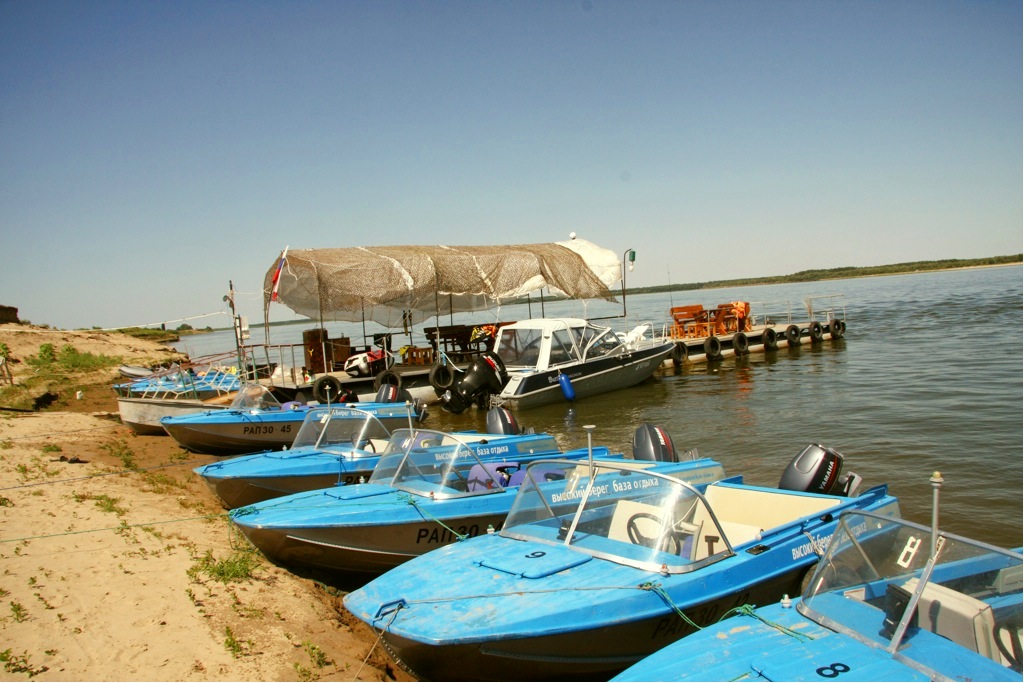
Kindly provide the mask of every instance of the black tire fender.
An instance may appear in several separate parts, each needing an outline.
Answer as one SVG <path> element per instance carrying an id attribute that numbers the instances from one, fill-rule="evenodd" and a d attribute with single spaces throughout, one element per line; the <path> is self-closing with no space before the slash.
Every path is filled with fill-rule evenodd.
<path id="1" fill-rule="evenodd" d="M 688 358 L 688 346 L 683 342 L 677 342 L 674 346 L 671 354 L 673 363 L 676 368 L 680 367 Z"/>
<path id="2" fill-rule="evenodd" d="M 441 395 L 455 384 L 455 372 L 452 366 L 445 364 L 437 364 L 432 367 L 429 373 L 428 378 L 429 382 L 434 389 L 437 395 Z"/>
<path id="3" fill-rule="evenodd" d="M 785 333 L 788 345 L 792 347 L 800 345 L 801 333 L 799 327 L 791 324 L 787 328 Z"/>
<path id="4" fill-rule="evenodd" d="M 704 349 L 708 360 L 717 360 L 721 358 L 721 342 L 716 336 L 707 337 L 704 343 Z"/>
<path id="5" fill-rule="evenodd" d="M 749 349 L 749 340 L 745 333 L 741 332 L 737 332 L 734 336 L 732 342 L 734 352 L 738 355 L 743 355 L 748 353 Z"/>
<path id="6" fill-rule="evenodd" d="M 397 391 L 401 392 L 402 386 L 402 378 L 400 374 L 393 370 L 384 370 L 375 377 L 374 384 L 375 391 L 379 390 L 382 385 L 387 384 L 395 385 Z"/>
<path id="7" fill-rule="evenodd" d="M 337 378 L 329 375 L 323 375 L 315 380 L 312 386 L 312 392 L 315 399 L 322 403 L 333 403 L 338 402 L 343 392 L 342 382 Z"/>
<path id="8" fill-rule="evenodd" d="M 812 342 L 820 342 L 823 337 L 823 327 L 819 321 L 812 321 L 809 326 L 808 331 Z"/>
<path id="9" fill-rule="evenodd" d="M 829 332 L 832 339 L 836 339 L 843 336 L 843 324 L 838 320 L 833 318 L 828 325 Z"/>
<path id="10" fill-rule="evenodd" d="M 762 335 L 762 341 L 765 350 L 773 350 L 777 349 L 778 341 L 775 329 L 770 327 L 765 329 Z"/>

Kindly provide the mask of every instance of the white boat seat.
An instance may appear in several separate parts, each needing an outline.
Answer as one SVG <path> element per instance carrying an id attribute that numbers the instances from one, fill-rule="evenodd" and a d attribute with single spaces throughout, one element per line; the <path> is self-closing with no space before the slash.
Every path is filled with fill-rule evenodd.
<path id="1" fill-rule="evenodd" d="M 921 596 L 917 609 L 919 628 L 933 632 L 983 656 L 1006 665 L 1010 665 L 1000 654 L 995 642 L 995 621 L 992 609 L 989 604 L 960 592 L 935 583 L 928 583 Z M 918 578 L 912 578 L 902 585 L 907 591 L 916 591 Z"/>
<path id="2" fill-rule="evenodd" d="M 730 545 L 735 547 L 757 539 L 765 530 L 774 528 L 834 507 L 837 503 L 836 499 L 802 495 L 785 491 L 762 491 L 718 485 L 707 486 L 704 496 L 709 505 L 714 511 L 722 530 Z M 691 560 L 699 560 L 726 549 L 725 542 L 721 539 L 708 511 L 704 506 L 698 506 L 692 522 L 699 529 Z"/>

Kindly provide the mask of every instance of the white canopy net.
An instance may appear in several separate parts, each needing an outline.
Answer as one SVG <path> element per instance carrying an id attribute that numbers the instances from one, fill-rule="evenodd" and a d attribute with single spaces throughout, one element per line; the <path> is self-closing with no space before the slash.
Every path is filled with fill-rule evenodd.
<path id="1" fill-rule="evenodd" d="M 545 289 L 552 295 L 581 299 L 598 298 L 615 301 L 608 287 L 621 280 L 621 266 L 616 254 L 579 238 L 556 243 L 492 246 L 400 246 L 286 250 L 277 283 L 276 300 L 305 317 L 355 322 L 373 320 L 387 327 L 419 323 L 444 313 L 482 310 Z M 282 260 L 279 256 L 266 273 L 264 284 L 264 311 L 274 299 L 275 278 Z"/>

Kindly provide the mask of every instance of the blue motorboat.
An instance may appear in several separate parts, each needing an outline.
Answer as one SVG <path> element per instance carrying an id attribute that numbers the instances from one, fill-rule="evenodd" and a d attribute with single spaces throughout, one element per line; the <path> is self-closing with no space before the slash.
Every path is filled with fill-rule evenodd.
<path id="1" fill-rule="evenodd" d="M 657 461 L 677 457 L 669 439 L 659 440 L 669 447 L 657 450 L 643 447 L 653 442 L 645 437 L 655 426 L 641 425 L 634 440 L 634 457 L 649 461 L 644 465 L 603 448 L 588 447 L 561 453 L 550 436 L 550 450 L 544 450 L 541 435 L 502 437 L 469 433 L 449 434 L 421 429 L 397 431 L 368 482 L 284 497 L 232 511 L 231 520 L 266 557 L 282 565 L 298 564 L 351 573 L 380 573 L 436 548 L 502 528 L 530 462 L 543 463 L 531 472 L 548 480 L 562 480 L 566 475 L 565 465 L 542 466 L 544 461 L 557 457 L 562 464 L 592 458 L 609 466 L 627 461 L 635 466 L 654 467 Z M 723 466 L 706 458 L 687 461 L 674 468 L 692 480 L 704 483 L 724 478 Z"/>
<path id="2" fill-rule="evenodd" d="M 119 396 L 139 398 L 185 398 L 203 400 L 232 394 L 241 388 L 242 383 L 236 370 L 215 366 L 198 370 L 192 366 L 167 370 L 113 385 L 114 390 Z"/>
<path id="3" fill-rule="evenodd" d="M 382 454 L 388 449 L 392 434 L 376 416 L 356 406 L 315 406 L 306 411 L 304 420 L 290 448 L 284 450 L 268 451 L 239 456 L 194 468 L 226 508 L 233 509 L 292 494 L 366 482 L 372 475 Z M 524 432 L 510 411 L 497 407 L 489 410 L 486 419 L 487 433 L 493 435 L 517 435 Z M 557 450 L 557 445 L 549 435 L 534 441 L 536 449 Z"/>
<path id="4" fill-rule="evenodd" d="M 859 681 L 1022 680 L 1022 554 L 914 524 L 864 511 L 844 513 L 825 556 L 800 600 L 784 599 L 774 605 L 739 610 L 739 614 L 686 637 L 639 662 L 612 680 L 621 681 L 785 680 L 790 681 L 854 680 Z"/>
<path id="5" fill-rule="evenodd" d="M 683 463 L 669 463 L 646 469 L 637 465 L 563 462 L 564 480 L 534 475 L 536 469 L 550 470 L 553 461 L 531 465 L 502 530 L 441 548 L 396 567 L 345 597 L 345 608 L 379 632 L 381 640 L 397 662 L 418 677 L 436 680 L 604 680 L 737 606 L 775 602 L 785 593 L 795 593 L 835 530 L 838 514 L 855 508 L 898 517 L 900 505 L 883 484 L 856 495 L 859 476 L 840 477 L 842 455 L 821 445 L 809 445 L 790 463 L 777 489 L 746 485 L 740 476 L 708 484 L 689 480 Z"/>
<path id="6" fill-rule="evenodd" d="M 164 418 L 159 421 L 163 427 L 182 447 L 191 452 L 214 455 L 235 455 L 273 449 L 287 448 L 292 445 L 300 428 L 313 405 L 293 401 L 282 403 L 264 386 L 257 384 L 247 384 L 235 397 L 229 409 L 210 411 Z M 392 385 L 381 386 L 377 401 L 341 404 L 336 405 L 354 408 L 374 416 L 386 427 L 391 429 L 425 419 L 427 410 L 423 403 L 383 400 L 381 394 L 395 391 Z M 362 415 L 353 414 L 354 418 L 362 419 Z"/>

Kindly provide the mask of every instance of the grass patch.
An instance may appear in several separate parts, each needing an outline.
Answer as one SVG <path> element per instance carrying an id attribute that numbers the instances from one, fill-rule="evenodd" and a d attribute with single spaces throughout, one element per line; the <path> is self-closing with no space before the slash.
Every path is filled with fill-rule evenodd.
<path id="1" fill-rule="evenodd" d="M 12 654 L 12 650 L 9 648 L 0 652 L 0 663 L 3 663 L 4 671 L 14 674 L 25 673 L 31 678 L 48 670 L 46 666 L 32 666 L 28 654 L 18 655 Z"/>
<path id="2" fill-rule="evenodd" d="M 260 564 L 260 560 L 254 553 L 242 552 L 236 552 L 226 558 L 219 560 L 214 558 L 212 550 L 207 550 L 205 554 L 197 559 L 187 572 L 190 579 L 198 583 L 199 575 L 205 575 L 212 579 L 222 583 L 241 582 L 253 578 L 254 572 Z"/>
<path id="3" fill-rule="evenodd" d="M 121 499 L 115 497 L 111 497 L 105 494 L 98 495 L 90 497 L 95 501 L 96 506 L 105 512 L 110 512 L 115 514 L 119 517 L 127 513 L 128 509 L 118 505 Z"/>
<path id="4" fill-rule="evenodd" d="M 124 468 L 130 470 L 136 470 L 138 467 L 134 459 L 134 454 L 124 439 L 120 439 L 112 443 L 101 446 L 102 449 L 108 452 L 111 456 L 120 460 Z"/>

